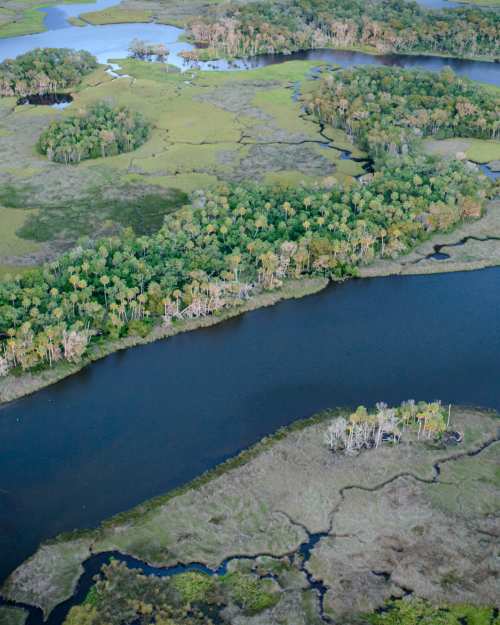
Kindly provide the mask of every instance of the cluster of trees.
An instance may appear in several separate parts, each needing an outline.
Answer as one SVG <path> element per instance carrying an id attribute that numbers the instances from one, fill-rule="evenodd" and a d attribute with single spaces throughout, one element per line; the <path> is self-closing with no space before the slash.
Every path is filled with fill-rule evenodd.
<path id="1" fill-rule="evenodd" d="M 170 51 L 163 43 L 156 44 L 148 43 L 135 37 L 131 42 L 128 50 L 131 57 L 140 60 L 150 60 L 154 57 L 158 62 L 165 62 L 168 58 Z"/>
<path id="2" fill-rule="evenodd" d="M 379 256 L 392 257 L 409 249 L 433 230 L 447 226 L 471 214 L 471 206 L 480 209 L 489 183 L 486 178 L 472 175 L 460 161 L 446 162 L 431 158 L 407 157 L 376 172 L 369 183 L 362 185 L 286 189 L 250 186 L 221 188 L 216 191 L 194 194 L 191 205 L 166 216 L 164 226 L 152 236 L 111 238 L 78 247 L 42 268 L 0 283 L 0 371 L 5 374 L 13 367 L 28 369 L 39 364 L 50 364 L 62 358 L 76 360 L 82 357 L 89 341 L 145 332 L 156 322 L 165 324 L 215 314 L 244 300 L 253 290 L 278 288 L 285 279 L 313 275 L 338 279 L 355 274 L 357 266 Z"/>
<path id="3" fill-rule="evenodd" d="M 197 43 L 212 48 L 229 57 L 247 57 L 265 53 L 290 53 L 294 51 L 326 47 L 345 48 L 369 46 L 381 52 L 436 53 L 458 56 L 495 56 L 499 55 L 500 19 L 497 12 L 469 8 L 440 11 L 427 10 L 416 3 L 403 0 L 297 0 L 283 1 L 262 0 L 246 4 L 236 3 L 215 7 L 210 15 L 193 20 L 189 29 L 190 36 Z"/>
<path id="4" fill-rule="evenodd" d="M 105 102 L 100 102 L 77 114 L 53 121 L 38 139 L 38 149 L 52 161 L 67 163 L 77 163 L 81 160 L 109 156 L 131 151 L 139 147 L 149 138 L 150 126 L 140 113 L 134 112 L 125 107 L 116 108 Z"/>
<path id="5" fill-rule="evenodd" d="M 356 453 L 362 449 L 378 448 L 385 440 L 395 444 L 400 442 L 402 436 L 406 430 L 417 431 L 417 438 L 423 437 L 429 439 L 438 437 L 449 429 L 450 407 L 446 411 L 439 401 L 429 403 L 410 400 L 402 403 L 398 408 L 390 408 L 383 402 L 376 403 L 376 411 L 370 414 L 364 406 L 360 406 L 348 418 L 338 417 L 329 425 L 325 433 L 325 442 L 332 451 L 341 451 L 346 454 Z"/>
<path id="6" fill-rule="evenodd" d="M 8 59 L 0 63 L 0 96 L 13 96 L 42 95 L 70 88 L 78 84 L 84 76 L 97 68 L 98 64 L 96 58 L 88 52 L 82 50 L 78 51 L 64 48 L 38 48 L 12 59 Z"/>
<path id="7" fill-rule="evenodd" d="M 305 99 L 308 110 L 316 114 L 326 123 L 346 131 L 351 138 L 374 159 L 388 153 L 394 155 L 405 154 L 412 150 L 422 137 L 433 136 L 439 139 L 456 136 L 498 139 L 500 135 L 500 119 L 498 113 L 498 99 L 488 90 L 465 78 L 459 78 L 448 68 L 439 73 L 372 66 L 330 72 L 319 82 L 319 86 Z"/>
<path id="8" fill-rule="evenodd" d="M 82 604 L 72 607 L 63 625 L 121 625 L 125 623 L 141 625 L 212 625 L 233 622 L 235 615 L 253 616 L 275 606 L 281 597 L 269 579 L 264 579 L 255 573 L 236 571 L 222 575 L 213 575 L 197 572 L 187 572 L 168 577 L 159 577 L 128 568 L 124 563 L 113 560 L 102 568 L 101 573 Z"/>

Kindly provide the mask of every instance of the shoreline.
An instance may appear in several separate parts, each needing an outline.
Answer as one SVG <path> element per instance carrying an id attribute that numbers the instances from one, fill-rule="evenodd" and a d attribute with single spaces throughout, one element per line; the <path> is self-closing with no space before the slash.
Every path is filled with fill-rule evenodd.
<path id="1" fill-rule="evenodd" d="M 124 337 L 115 341 L 92 345 L 89 352 L 81 363 L 73 364 L 66 361 L 59 363 L 55 366 L 34 374 L 29 372 L 17 376 L 10 375 L 0 380 L 0 411 L 5 405 L 41 390 L 79 372 L 93 363 L 117 352 L 136 346 L 149 344 L 161 340 L 167 339 L 181 333 L 203 328 L 207 328 L 248 312 L 273 305 L 281 301 L 300 298 L 317 293 L 327 287 L 330 282 L 327 278 L 316 278 L 312 277 L 299 280 L 291 280 L 278 290 L 259 293 L 241 305 L 224 310 L 220 315 L 215 315 L 184 321 L 166 329 L 157 324 L 145 338 L 138 335 Z"/>
<path id="2" fill-rule="evenodd" d="M 500 58 L 492 56 L 460 56 L 447 54 L 434 51 L 398 51 L 394 50 L 384 51 L 379 51 L 368 46 L 356 46 L 342 47 L 329 46 L 314 48 L 306 48 L 294 50 L 287 54 L 280 52 L 273 54 L 276 56 L 290 56 L 303 53 L 322 51 L 347 52 L 360 53 L 376 57 L 385 56 L 405 56 L 416 57 L 421 56 L 475 62 L 500 63 Z M 267 55 L 265 52 L 248 57 L 226 56 L 222 54 L 207 58 L 200 58 L 198 62 L 237 61 L 249 61 Z M 202 52 L 205 48 L 201 47 L 192 39 L 186 36 L 186 42 L 194 46 L 194 51 L 198 50 Z M 93 25 L 107 25 L 107 22 L 100 22 Z M 153 19 L 150 23 L 156 23 Z"/>
<path id="3" fill-rule="evenodd" d="M 48 368 L 38 373 L 27 372 L 19 375 L 10 375 L 0 380 L 0 418 L 2 408 L 13 402 L 33 394 L 78 373 L 93 363 L 123 350 L 164 340 L 181 333 L 210 327 L 252 311 L 271 306 L 290 299 L 298 299 L 318 293 L 328 287 L 333 282 L 327 278 L 309 277 L 297 280 L 290 280 L 280 289 L 259 293 L 243 304 L 223 311 L 220 315 L 215 315 L 184 321 L 166 329 L 157 324 L 150 333 L 144 337 L 137 335 L 124 337 L 114 341 L 92 345 L 83 362 L 76 364 L 62 361 L 52 368 Z M 439 261 L 431 260 L 430 263 L 419 265 L 419 260 L 425 260 L 425 256 L 405 264 L 403 259 L 413 256 L 417 250 L 413 250 L 410 254 L 400 260 L 379 260 L 369 265 L 358 268 L 358 276 L 350 279 L 380 278 L 394 276 L 428 275 L 481 270 L 500 266 L 500 261 L 488 259 L 473 261 Z"/>
<path id="4" fill-rule="evenodd" d="M 181 512 L 195 505 L 195 493 L 201 489 L 209 497 L 217 497 L 222 483 L 238 481 L 250 472 L 259 458 L 279 462 L 282 457 L 274 448 L 286 448 L 293 455 L 294 441 L 310 437 L 315 450 L 322 423 L 344 413 L 348 409 L 339 407 L 325 410 L 295 421 L 279 429 L 181 486 L 147 500 L 132 508 L 105 519 L 94 528 L 85 528 L 61 534 L 40 544 L 37 550 L 6 579 L 2 587 L 3 595 L 7 600 L 42 609 L 46 617 L 58 605 L 74 596 L 86 562 L 99 554 L 114 552 L 137 559 L 149 566 L 168 568 L 192 562 L 201 563 L 210 568 L 217 568 L 214 563 L 233 557 L 226 544 L 220 544 L 215 552 L 208 555 L 188 554 L 184 560 L 176 549 L 162 556 L 152 553 L 148 555 L 133 547 L 134 542 L 122 542 L 123 533 L 140 531 L 141 524 L 151 522 L 155 514 L 164 519 L 169 507 Z M 491 409 L 457 405 L 453 409 L 456 425 L 462 427 L 467 423 L 471 426 L 466 442 L 459 449 L 444 447 L 410 439 L 403 444 L 401 461 L 409 472 L 422 482 L 428 484 L 439 481 L 440 472 L 435 471 L 436 465 L 475 456 L 492 445 L 498 443 L 498 412 Z M 369 451 L 361 453 L 358 457 L 331 456 L 329 452 L 320 450 L 318 455 L 322 467 L 328 456 L 337 472 L 343 465 L 360 464 L 366 468 L 374 462 L 374 474 L 359 483 L 362 490 L 375 492 L 387 482 L 387 461 L 383 461 L 377 469 L 379 454 L 388 459 L 400 453 L 389 446 L 375 455 Z M 56 585 L 47 596 L 36 582 L 44 570 Z M 310 535 L 317 532 L 329 534 L 330 530 L 315 525 L 321 522 L 319 518 L 304 525 Z M 343 491 L 351 489 L 352 474 L 350 470 L 343 481 L 337 485 L 341 501 L 344 496 Z M 28 603 L 23 580 L 27 580 L 30 573 L 34 573 L 33 594 Z M 261 553 L 248 545 L 236 554 L 245 557 Z M 402 475 L 400 466 L 394 464 L 394 477 L 390 482 Z M 56 577 L 51 562 L 64 574 L 64 579 Z M 416 454 L 425 454 L 425 465 L 416 462 Z M 76 553 L 67 560 L 68 547 Z M 294 467 L 294 460 L 286 457 L 285 462 Z M 219 488 L 212 487 L 215 480 Z M 336 499 L 330 503 L 340 502 Z"/>

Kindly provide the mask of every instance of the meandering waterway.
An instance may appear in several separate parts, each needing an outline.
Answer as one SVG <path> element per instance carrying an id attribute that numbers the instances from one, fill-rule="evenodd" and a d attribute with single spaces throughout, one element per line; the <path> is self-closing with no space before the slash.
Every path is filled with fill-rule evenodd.
<path id="1" fill-rule="evenodd" d="M 286 301 L 274 307 L 256 311 L 205 330 L 200 330 L 112 355 L 60 383 L 0 409 L 0 578 L 5 576 L 36 549 L 39 542 L 62 531 L 94 525 L 104 518 L 181 484 L 290 421 L 332 406 L 383 401 L 394 403 L 411 397 L 500 408 L 500 267 L 481 271 L 443 275 L 384 278 L 346 282 L 299 301 Z"/>
<path id="2" fill-rule="evenodd" d="M 300 301 L 288 301 L 269 309 L 259 310 L 217 326 L 113 355 L 52 387 L 0 409 L 0 580 L 35 550 L 39 542 L 64 530 L 95 525 L 104 518 L 181 484 L 290 421 L 333 405 L 399 401 L 411 397 L 477 404 L 500 409 L 500 268 L 477 272 L 416 277 L 394 277 L 345 283 Z M 83 48 L 96 55 L 101 62 L 126 56 L 129 43 L 135 37 L 167 44 L 172 53 L 168 61 L 184 68 L 179 52 L 193 47 L 180 41 L 181 29 L 157 24 L 125 24 L 79 27 L 68 26 L 67 17 L 117 4 L 115 0 L 100 0 L 94 5 L 68 5 L 46 9 L 49 32 L 0 40 L 0 60 L 43 46 Z M 328 61 L 342 65 L 379 64 L 438 70 L 449 64 L 460 75 L 500 85 L 499 64 L 421 56 L 395 55 L 376 56 L 355 52 L 317 50 L 288 56 L 270 55 L 231 64 L 221 62 L 201 65 L 207 69 L 247 69 L 295 59 Z"/>

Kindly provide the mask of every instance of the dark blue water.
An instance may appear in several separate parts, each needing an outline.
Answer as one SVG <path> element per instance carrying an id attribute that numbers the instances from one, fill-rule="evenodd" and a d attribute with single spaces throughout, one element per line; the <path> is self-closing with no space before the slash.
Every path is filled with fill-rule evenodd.
<path id="1" fill-rule="evenodd" d="M 35 550 L 39 542 L 62 531 L 90 526 L 115 513 L 178 486 L 283 425 L 327 407 L 381 401 L 391 403 L 412 398 L 500 407 L 500 268 L 474 272 L 430 276 L 398 277 L 346 282 L 299 301 L 289 301 L 239 317 L 219 325 L 113 355 L 61 383 L 0 409 L 0 578 L 4 576 Z"/>

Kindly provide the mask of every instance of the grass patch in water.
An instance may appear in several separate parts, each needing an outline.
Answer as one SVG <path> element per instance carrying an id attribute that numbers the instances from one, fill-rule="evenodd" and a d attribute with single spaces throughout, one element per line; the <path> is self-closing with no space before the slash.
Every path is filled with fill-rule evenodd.
<path id="1" fill-rule="evenodd" d="M 100 25 L 126 23 L 149 23 L 152 19 L 152 11 L 144 9 L 129 9 L 114 7 L 113 7 L 99 11 L 88 12 L 80 14 L 79 19 L 93 25 Z"/>

